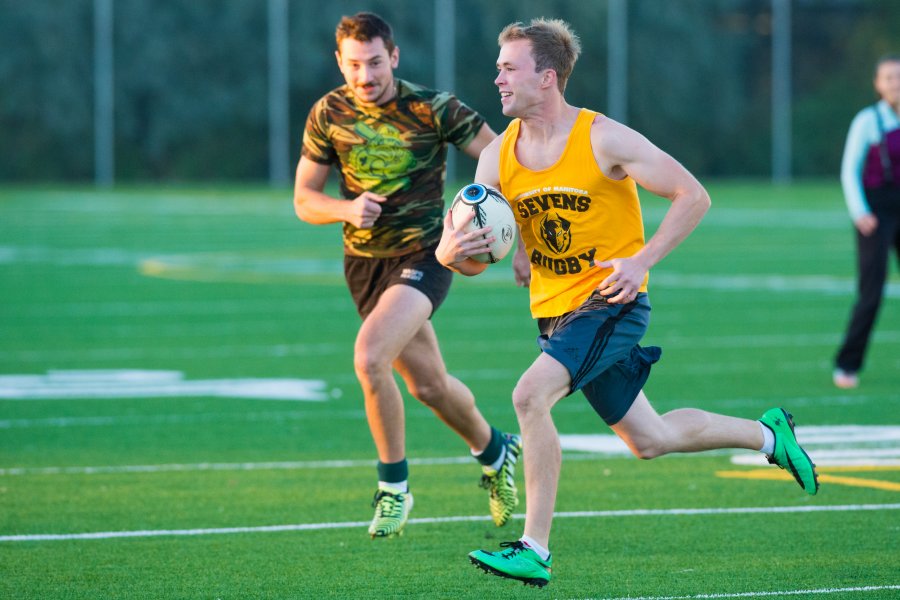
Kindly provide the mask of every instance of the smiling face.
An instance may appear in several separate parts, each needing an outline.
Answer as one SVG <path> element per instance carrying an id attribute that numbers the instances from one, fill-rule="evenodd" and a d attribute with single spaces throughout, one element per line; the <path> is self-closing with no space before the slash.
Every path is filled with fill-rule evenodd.
<path id="1" fill-rule="evenodd" d="M 513 117 L 521 117 L 528 114 L 529 109 L 540 103 L 544 72 L 536 72 L 536 64 L 531 52 L 531 42 L 524 39 L 517 39 L 502 44 L 497 61 L 498 74 L 494 81 L 500 93 L 503 115 Z"/>
<path id="2" fill-rule="evenodd" d="M 889 60 L 881 63 L 878 67 L 874 83 L 875 89 L 879 95 L 896 109 L 900 106 L 900 61 Z"/>
<path id="3" fill-rule="evenodd" d="M 382 105 L 392 99 L 396 93 L 394 82 L 393 71 L 399 64 L 399 48 L 395 47 L 389 53 L 382 38 L 377 37 L 369 41 L 362 41 L 351 38 L 344 38 L 335 54 L 341 71 L 348 86 L 361 104 L 372 106 Z"/>

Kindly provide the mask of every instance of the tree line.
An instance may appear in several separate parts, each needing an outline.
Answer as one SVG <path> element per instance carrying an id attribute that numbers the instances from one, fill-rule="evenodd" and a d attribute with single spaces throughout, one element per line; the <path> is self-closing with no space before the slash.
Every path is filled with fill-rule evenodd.
<path id="1" fill-rule="evenodd" d="M 264 181 L 268 177 L 267 3 L 259 0 L 114 0 L 114 72 L 116 181 Z M 771 171 L 771 0 L 628 0 L 628 122 L 701 176 L 766 177 Z M 8 182 L 91 181 L 93 177 L 93 0 L 0 0 L 0 180 Z M 873 63 L 880 54 L 897 50 L 896 31 L 900 30 L 900 3 L 865 0 L 792 0 L 792 164 L 795 177 L 836 177 L 843 141 L 851 117 L 874 97 L 871 84 Z M 497 33 L 506 23 L 541 16 L 568 20 L 582 39 L 583 51 L 566 93 L 570 103 L 603 111 L 607 101 L 607 0 L 456 0 L 455 91 L 466 102 L 484 114 L 497 132 L 505 127 L 494 85 Z M 289 1 L 290 128 L 291 154 L 296 161 L 307 111 L 319 96 L 342 82 L 334 60 L 334 26 L 341 15 L 372 9 L 392 22 L 402 56 L 397 76 L 434 86 L 434 4 L 428 0 L 332 0 L 325 2 Z"/>

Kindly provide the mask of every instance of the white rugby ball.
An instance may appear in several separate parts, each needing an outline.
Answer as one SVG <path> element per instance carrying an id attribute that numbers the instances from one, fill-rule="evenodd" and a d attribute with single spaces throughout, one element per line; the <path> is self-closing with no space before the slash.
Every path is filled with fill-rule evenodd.
<path id="1" fill-rule="evenodd" d="M 456 195 L 450 207 L 451 219 L 454 229 L 460 229 L 467 215 L 474 212 L 474 218 L 464 226 L 464 231 L 468 232 L 488 226 L 493 228 L 487 237 L 493 236 L 496 240 L 490 244 L 490 251 L 472 256 L 474 260 L 487 264 L 499 262 L 508 254 L 515 241 L 516 222 L 512 209 L 505 197 L 495 188 L 483 184 L 473 183 L 462 188 Z"/>

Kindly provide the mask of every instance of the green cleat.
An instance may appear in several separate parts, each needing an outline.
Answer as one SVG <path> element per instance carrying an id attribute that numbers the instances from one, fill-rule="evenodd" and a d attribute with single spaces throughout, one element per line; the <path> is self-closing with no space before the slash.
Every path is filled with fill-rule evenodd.
<path id="1" fill-rule="evenodd" d="M 503 462 L 499 470 L 495 470 L 488 466 L 482 466 L 483 472 L 480 485 L 484 488 L 490 490 L 489 507 L 493 521 L 497 527 L 505 525 L 511 517 L 515 508 L 519 502 L 514 477 L 516 465 L 522 448 L 521 438 L 517 435 L 511 434 L 505 434 L 504 444 L 506 452 Z"/>
<path id="2" fill-rule="evenodd" d="M 547 561 L 541 560 L 537 553 L 520 541 L 504 542 L 499 545 L 505 549 L 498 552 L 490 552 L 482 550 L 473 551 L 469 555 L 470 562 L 487 573 L 520 581 L 527 585 L 542 587 L 546 586 L 550 582 L 552 557 L 548 557 Z"/>
<path id="3" fill-rule="evenodd" d="M 375 514 L 368 531 L 372 538 L 381 537 L 393 537 L 401 535 L 413 505 L 413 495 L 409 492 L 403 492 L 389 488 L 379 488 L 375 494 L 372 505 L 375 509 Z"/>
<path id="4" fill-rule="evenodd" d="M 768 411 L 758 420 L 773 432 L 775 440 L 774 454 L 767 456 L 769 462 L 789 471 L 800 485 L 808 494 L 813 495 L 817 493 L 819 486 L 815 465 L 796 440 L 792 415 L 788 413 L 782 408 L 773 408 Z"/>

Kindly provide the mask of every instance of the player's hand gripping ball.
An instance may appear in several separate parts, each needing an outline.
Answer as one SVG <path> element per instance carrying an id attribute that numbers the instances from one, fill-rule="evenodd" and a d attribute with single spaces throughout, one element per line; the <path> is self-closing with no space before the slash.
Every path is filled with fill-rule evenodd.
<path id="1" fill-rule="evenodd" d="M 511 249 L 515 241 L 516 222 L 512 209 L 503 195 L 495 188 L 481 184 L 474 183 L 465 186 L 457 193 L 450 207 L 451 219 L 454 229 L 460 229 L 468 213 L 474 213 L 474 217 L 464 226 L 463 231 L 468 232 L 489 226 L 493 229 L 486 237 L 494 237 L 495 241 L 490 244 L 490 251 L 472 256 L 474 260 L 488 264 L 497 262 L 503 259 Z"/>

